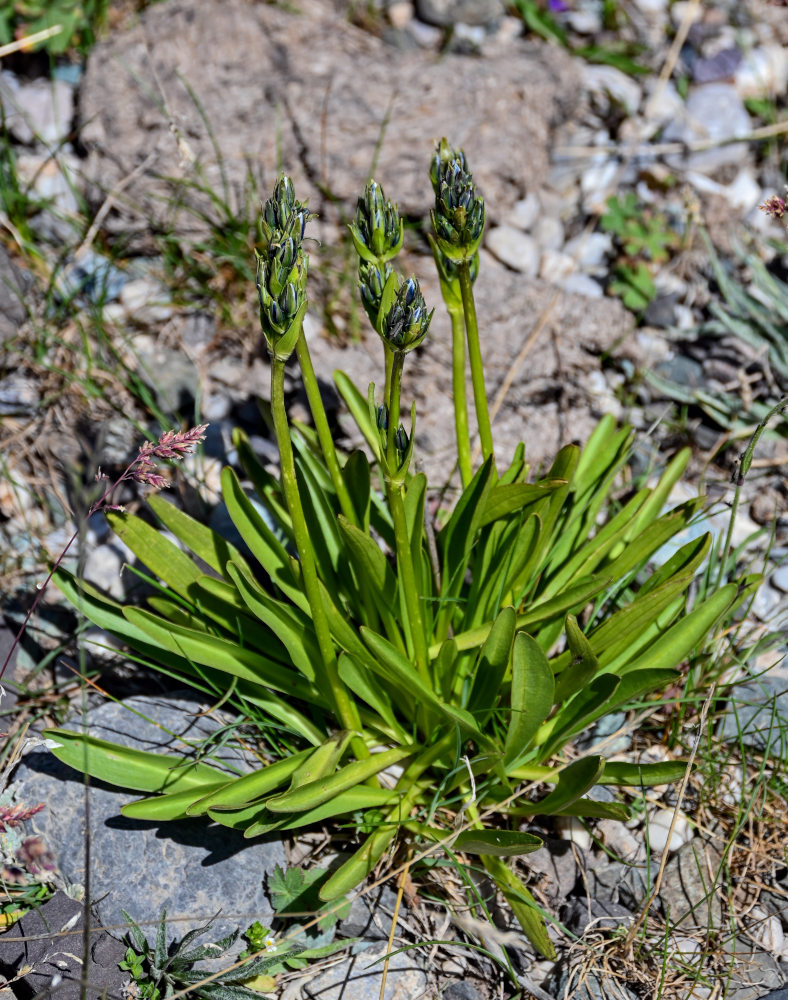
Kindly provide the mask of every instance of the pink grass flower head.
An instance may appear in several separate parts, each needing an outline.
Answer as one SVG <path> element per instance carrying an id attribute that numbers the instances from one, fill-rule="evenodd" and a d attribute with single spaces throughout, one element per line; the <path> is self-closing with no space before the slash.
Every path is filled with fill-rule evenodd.
<path id="1" fill-rule="evenodd" d="M 154 464 L 155 460 L 167 460 L 176 461 L 181 460 L 195 448 L 204 438 L 208 424 L 202 424 L 186 431 L 167 431 L 162 434 L 157 443 L 145 442 L 139 449 L 139 453 L 129 470 L 129 478 L 139 483 L 152 486 L 156 489 L 166 488 L 169 484 Z"/>
<path id="2" fill-rule="evenodd" d="M 773 195 L 768 198 L 759 206 L 766 214 L 778 219 L 781 219 L 788 214 L 788 199 L 777 195 Z M 786 185 L 786 193 L 788 193 L 788 185 Z"/>
<path id="3" fill-rule="evenodd" d="M 15 827 L 27 820 L 45 808 L 45 803 L 40 803 L 34 806 L 24 806 L 20 804 L 14 805 L 0 805 L 0 832 L 4 832 L 11 828 Z"/>

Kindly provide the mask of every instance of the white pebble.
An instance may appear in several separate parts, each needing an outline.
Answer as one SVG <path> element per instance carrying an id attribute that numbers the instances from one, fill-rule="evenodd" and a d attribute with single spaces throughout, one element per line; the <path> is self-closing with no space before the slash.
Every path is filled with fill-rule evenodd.
<path id="1" fill-rule="evenodd" d="M 540 277 L 552 283 L 560 283 L 576 270 L 576 264 L 573 258 L 569 255 L 560 251 L 552 250 L 546 250 L 542 253 L 539 271 Z"/>
<path id="2" fill-rule="evenodd" d="M 504 225 L 491 230 L 486 238 L 486 248 L 503 263 L 515 270 L 523 273 L 530 277 L 535 277 L 539 267 L 539 253 L 537 245 L 534 239 L 512 226 Z"/>
<path id="3" fill-rule="evenodd" d="M 765 94 L 783 95 L 788 87 L 788 49 L 776 43 L 765 45 L 746 53 L 734 76 L 734 85 L 741 98 L 761 97 Z"/>
<path id="4" fill-rule="evenodd" d="M 395 0 L 397 1 L 389 5 L 386 12 L 390 23 L 396 29 L 402 29 L 414 18 L 414 5 L 408 0 Z"/>
<path id="5" fill-rule="evenodd" d="M 591 837 L 589 833 L 583 825 L 579 818 L 571 816 L 558 816 L 556 824 L 559 835 L 562 839 L 568 840 L 577 845 L 580 849 L 585 850 L 590 849 L 591 843 Z"/>
<path id="6" fill-rule="evenodd" d="M 662 854 L 667 848 L 668 852 L 677 850 L 686 843 L 693 839 L 694 834 L 687 816 L 679 812 L 668 844 L 668 837 L 674 814 L 674 809 L 656 809 L 650 814 L 648 827 L 649 843 L 652 850 Z"/>
<path id="7" fill-rule="evenodd" d="M 612 234 L 596 232 L 582 234 L 571 239 L 564 246 L 564 252 L 572 256 L 577 262 L 579 268 L 583 271 L 594 273 L 594 271 L 604 267 L 606 257 L 613 253 Z"/>
<path id="8" fill-rule="evenodd" d="M 558 218 L 552 217 L 547 215 L 543 215 L 538 219 L 533 228 L 533 234 L 542 250 L 560 250 L 564 243 L 564 229 L 562 224 Z"/>
<path id="9" fill-rule="evenodd" d="M 754 907 L 750 913 L 751 924 L 749 930 L 749 934 L 756 943 L 775 958 L 780 958 L 785 948 L 785 936 L 780 919 L 776 914 L 769 915 L 760 907 Z"/>
<path id="10" fill-rule="evenodd" d="M 603 297 L 603 291 L 602 287 L 598 281 L 586 274 L 580 273 L 571 273 L 560 282 L 561 286 L 566 292 L 590 298 L 599 298 Z"/>
<path id="11" fill-rule="evenodd" d="M 526 197 L 517 201 L 507 216 L 512 225 L 525 231 L 530 230 L 539 217 L 541 210 L 540 200 L 534 192 L 529 192 Z"/>

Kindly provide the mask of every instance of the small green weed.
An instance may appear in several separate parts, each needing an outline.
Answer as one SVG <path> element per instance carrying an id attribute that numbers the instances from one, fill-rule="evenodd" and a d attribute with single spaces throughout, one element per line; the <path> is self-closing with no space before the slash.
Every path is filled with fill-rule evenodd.
<path id="1" fill-rule="evenodd" d="M 84 55 L 93 46 L 101 29 L 106 22 L 109 0 L 12 0 L 0 8 L 0 45 L 9 43 L 18 38 L 32 35 L 58 25 L 63 29 L 41 43 L 45 51 L 51 56 L 62 55 L 72 48 Z"/>
<path id="2" fill-rule="evenodd" d="M 671 252 L 680 247 L 681 239 L 670 227 L 667 217 L 662 213 L 640 205 L 635 194 L 629 191 L 623 198 L 613 196 L 607 200 L 607 210 L 600 220 L 601 228 L 615 237 L 620 254 L 614 266 L 614 279 L 608 288 L 611 292 L 621 298 L 624 304 L 634 312 L 642 312 L 657 294 L 652 274 L 651 264 L 663 262 L 669 259 Z"/>

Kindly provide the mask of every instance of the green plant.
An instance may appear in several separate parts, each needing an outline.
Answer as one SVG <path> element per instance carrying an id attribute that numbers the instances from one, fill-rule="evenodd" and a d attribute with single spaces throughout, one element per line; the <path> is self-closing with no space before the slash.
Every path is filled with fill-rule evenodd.
<path id="1" fill-rule="evenodd" d="M 233 469 L 223 470 L 224 502 L 247 548 L 246 553 L 161 498 L 150 498 L 151 511 L 188 552 L 138 515 L 110 512 L 110 525 L 148 568 L 158 586 L 147 607 L 122 606 L 59 568 L 58 586 L 88 618 L 123 641 L 143 660 L 233 702 L 275 737 L 275 758 L 239 778 L 202 755 L 153 755 L 59 728 L 47 732 L 58 758 L 101 779 L 145 794 L 122 808 L 125 816 L 153 821 L 203 815 L 253 837 L 361 815 L 357 851 L 320 885 L 320 900 L 337 901 L 361 882 L 401 840 L 477 857 L 499 888 L 537 951 L 555 954 L 541 910 L 505 858 L 535 850 L 542 840 L 521 826 L 537 816 L 628 817 L 627 805 L 584 797 L 597 784 L 627 787 L 671 782 L 685 772 L 683 763 L 636 765 L 569 751 L 575 735 L 621 706 L 657 707 L 651 696 L 674 682 L 681 661 L 715 634 L 716 627 L 756 586 L 756 576 L 721 585 L 694 603 L 688 592 L 710 549 L 709 535 L 684 543 L 662 566 L 650 562 L 665 542 L 679 534 L 702 507 L 702 497 L 662 510 L 690 455 L 677 453 L 658 482 L 613 502 L 632 442 L 632 431 L 604 418 L 584 449 L 563 447 L 547 474 L 530 483 L 522 444 L 499 476 L 489 420 L 473 285 L 486 213 L 463 154 L 441 141 L 429 171 L 435 194 L 433 249 L 454 331 L 455 374 L 470 367 L 484 462 L 472 469 L 465 397 L 454 411 L 463 488 L 453 509 L 427 516 L 427 477 L 410 471 L 415 429 L 415 406 L 407 430 L 400 419 L 404 360 L 426 335 L 432 317 L 415 278 L 402 279 L 390 263 L 402 244 L 399 214 L 373 181 L 359 200 L 352 236 L 360 255 L 361 300 L 384 349 L 382 403 L 371 384 L 365 396 L 339 371 L 335 382 L 366 439 L 376 472 L 364 451 L 341 457 L 332 439 L 302 328 L 308 263 L 302 242 L 310 214 L 284 176 L 263 208 L 257 278 L 261 325 L 271 357 L 271 415 L 282 461 L 278 477 L 260 465 L 243 433 L 234 435 L 239 457 L 257 496 L 254 503 Z M 316 427 L 288 424 L 284 396 L 284 363 L 296 352 Z M 274 532 L 255 504 L 263 504 L 278 526 Z"/>
<path id="2" fill-rule="evenodd" d="M 672 230 L 665 215 L 640 205 L 635 194 L 629 191 L 623 198 L 612 196 L 607 201 L 607 210 L 600 220 L 600 225 L 603 230 L 614 235 L 620 251 L 620 255 L 614 267 L 614 278 L 609 287 L 611 293 L 619 296 L 627 307 L 636 312 L 642 312 L 657 293 L 649 264 L 669 260 L 670 252 L 680 244 L 680 237 Z"/>
<path id="3" fill-rule="evenodd" d="M 52 56 L 60 55 L 73 48 L 84 54 L 93 46 L 99 31 L 104 24 L 109 6 L 109 0 L 12 0 L 0 10 L 0 44 L 8 44 L 18 37 L 29 36 L 59 25 L 61 30 L 44 41 L 43 48 Z"/>
<path id="4" fill-rule="evenodd" d="M 260 992 L 245 985 L 245 981 L 255 982 L 256 977 L 268 975 L 272 968 L 301 950 L 297 947 L 282 949 L 275 955 L 272 948 L 263 949 L 263 953 L 235 963 L 225 972 L 217 975 L 197 965 L 207 959 L 215 960 L 225 956 L 240 936 L 238 930 L 215 942 L 209 942 L 191 947 L 194 941 L 209 930 L 216 918 L 186 934 L 182 939 L 167 947 L 166 909 L 162 911 L 154 945 L 150 945 L 141 929 L 124 909 L 123 914 L 129 925 L 129 938 L 131 943 L 118 967 L 128 972 L 138 988 L 140 1000 L 164 1000 L 182 989 L 188 989 L 189 995 L 210 1000 L 259 1000 Z"/>

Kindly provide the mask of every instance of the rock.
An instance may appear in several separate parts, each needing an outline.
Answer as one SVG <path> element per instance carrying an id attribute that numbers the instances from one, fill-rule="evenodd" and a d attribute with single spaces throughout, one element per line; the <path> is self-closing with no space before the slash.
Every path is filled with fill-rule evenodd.
<path id="1" fill-rule="evenodd" d="M 125 283 L 121 289 L 119 298 L 120 302 L 129 318 L 134 322 L 140 325 L 155 325 L 169 319 L 173 311 L 171 303 L 169 290 L 161 282 L 148 278 L 139 278 Z"/>
<path id="2" fill-rule="evenodd" d="M 27 317 L 26 300 L 33 285 L 33 277 L 12 259 L 4 245 L 0 242 L 0 345 L 15 336 L 19 327 Z"/>
<path id="3" fill-rule="evenodd" d="M 542 250 L 551 250 L 558 251 L 564 246 L 564 228 L 559 219 L 548 215 L 541 215 L 533 227 L 533 235 Z"/>
<path id="4" fill-rule="evenodd" d="M 725 80 L 733 76 L 742 60 L 742 53 L 738 45 L 722 47 L 713 56 L 697 58 L 692 66 L 692 77 L 694 82 L 701 84 Z"/>
<path id="5" fill-rule="evenodd" d="M 450 983 L 441 993 L 442 1000 L 483 1000 L 482 996 L 474 986 L 467 982 L 462 980 Z"/>
<path id="6" fill-rule="evenodd" d="M 387 944 L 364 950 L 338 963 L 321 974 L 309 976 L 302 986 L 303 995 L 310 1000 L 342 1000 L 352 996 L 353 1000 L 379 1000 L 382 980 L 383 963 L 379 960 L 388 953 Z M 398 1000 L 405 997 L 417 997 L 425 990 L 427 981 L 425 973 L 415 962 L 416 952 L 410 950 L 391 955 L 383 1000 Z"/>
<path id="7" fill-rule="evenodd" d="M 65 141 L 69 134 L 74 114 L 74 87 L 62 79 L 38 79 L 22 85 L 11 72 L 3 71 L 0 75 L 0 96 L 4 109 L 4 121 L 13 137 L 23 144 L 30 145 L 37 141 L 49 146 L 56 146 Z"/>
<path id="8" fill-rule="evenodd" d="M 507 219 L 510 224 L 525 231 L 530 230 L 539 217 L 542 210 L 540 200 L 536 194 L 532 190 L 526 197 L 515 202 L 511 210 L 507 215 Z"/>
<path id="9" fill-rule="evenodd" d="M 541 255 L 539 273 L 542 279 L 559 285 L 576 270 L 576 262 L 569 254 L 555 250 L 545 250 Z"/>
<path id="10" fill-rule="evenodd" d="M 61 300 L 75 299 L 79 302 L 89 302 L 94 304 L 111 302 L 118 298 L 129 277 L 107 258 L 88 248 L 67 264 L 57 276 L 56 287 Z"/>
<path id="11" fill-rule="evenodd" d="M 693 389 L 705 387 L 702 364 L 682 354 L 677 354 L 672 357 L 655 365 L 655 370 L 657 374 L 683 387 Z"/>
<path id="12" fill-rule="evenodd" d="M 168 414 L 174 414 L 191 407 L 199 392 L 199 374 L 193 362 L 181 351 L 161 346 L 150 338 L 135 338 L 134 342 L 137 352 L 140 377 L 155 390 L 159 409 Z"/>
<path id="13" fill-rule="evenodd" d="M 447 27 L 459 24 L 472 25 L 482 25 L 491 24 L 503 16 L 507 7 L 502 0 L 416 0 L 416 14 L 425 23 L 443 27 Z"/>
<path id="14" fill-rule="evenodd" d="M 788 84 L 788 49 L 778 44 L 767 44 L 746 53 L 734 76 L 734 85 L 738 94 L 742 99 L 763 97 L 765 95 L 784 95 Z"/>
<path id="15" fill-rule="evenodd" d="M 585 169 L 581 177 L 580 185 L 583 198 L 583 209 L 588 214 L 602 214 L 606 209 L 607 198 L 615 193 L 619 183 L 619 165 L 615 160 L 606 158 L 599 162 L 593 163 Z"/>
<path id="16" fill-rule="evenodd" d="M 342 935 L 348 937 L 362 937 L 365 941 L 388 940 L 391 927 L 390 915 L 394 913 L 396 908 L 396 894 L 389 886 L 380 886 L 371 892 L 355 896 L 352 901 L 348 915 L 340 922 L 339 927 Z"/>
<path id="17" fill-rule="evenodd" d="M 574 852 L 566 840 L 546 840 L 545 846 L 523 857 L 523 862 L 528 869 L 540 876 L 540 891 L 544 893 L 554 906 L 562 902 L 573 892 L 578 876 L 578 869 Z"/>
<path id="18" fill-rule="evenodd" d="M 750 117 L 735 87 L 726 83 L 710 83 L 691 87 L 686 103 L 684 115 L 669 122 L 663 134 L 663 141 L 688 143 L 709 141 L 714 144 L 734 137 L 747 135 L 753 129 Z M 691 152 L 687 154 L 671 154 L 665 158 L 671 165 L 704 173 L 712 173 L 723 165 L 742 162 L 748 158 L 747 143 L 732 143 L 728 145 L 713 145 L 708 149 Z"/>
<path id="19" fill-rule="evenodd" d="M 412 21 L 415 11 L 413 3 L 408 0 L 396 0 L 396 2 L 389 4 L 386 9 L 386 14 L 391 25 L 395 28 L 401 31 Z"/>
<path id="20" fill-rule="evenodd" d="M 560 286 L 566 291 L 570 293 L 591 298 L 602 298 L 604 294 L 603 289 L 598 281 L 586 274 L 576 273 L 572 273 L 559 281 Z"/>
<path id="21" fill-rule="evenodd" d="M 521 272 L 532 278 L 537 275 L 539 264 L 539 251 L 535 240 L 531 237 L 512 226 L 502 225 L 490 230 L 485 239 L 485 246 L 499 260 L 514 270 Z"/>
<path id="22" fill-rule="evenodd" d="M 200 926 L 218 911 L 229 908 L 267 924 L 273 916 L 262 884 L 266 873 L 287 863 L 280 842 L 254 842 L 233 831 L 198 818 L 160 824 L 124 819 L 119 806 L 139 796 L 92 780 L 90 788 L 91 858 L 91 892 L 100 922 L 107 927 L 126 924 L 120 909 L 126 909 L 135 920 L 157 922 L 163 907 L 167 907 L 169 940 L 183 936 L 191 926 Z M 45 801 L 51 806 L 35 817 L 34 827 L 58 853 L 57 862 L 68 882 L 85 885 L 85 788 L 82 775 L 56 760 L 51 753 L 37 750 L 28 754 L 19 765 L 14 786 L 21 800 Z M 217 718 L 198 715 L 207 706 L 190 692 L 167 698 L 137 695 L 125 704 L 108 702 L 88 711 L 87 722 L 91 735 L 152 752 L 181 752 L 187 740 L 202 741 L 221 725 Z M 226 934 L 238 925 L 221 916 L 212 929 L 216 935 Z M 225 748 L 216 755 L 245 770 L 246 762 Z M 80 719 L 68 723 L 66 728 L 81 729 Z"/>
<path id="23" fill-rule="evenodd" d="M 118 600 L 123 600 L 126 596 L 126 591 L 122 577 L 122 572 L 125 560 L 124 554 L 117 545 L 110 543 L 100 545 L 88 553 L 83 570 L 84 579 L 95 586 L 104 593 Z"/>
<path id="24" fill-rule="evenodd" d="M 611 66 L 587 64 L 583 65 L 582 78 L 584 86 L 592 93 L 605 94 L 625 111 L 630 116 L 636 114 L 640 103 L 642 94 L 640 86 L 634 78 Z"/>
<path id="25" fill-rule="evenodd" d="M 783 720 L 788 716 L 788 661 L 784 657 L 756 678 L 738 683 L 732 689 L 731 700 L 723 720 L 720 735 L 723 740 L 740 741 L 751 748 L 784 754 Z"/>
<path id="26" fill-rule="evenodd" d="M 579 818 L 572 816 L 558 816 L 556 819 L 556 829 L 560 837 L 575 844 L 582 850 L 586 851 L 590 849 L 591 843 L 591 837 L 586 827 Z"/>
<path id="27" fill-rule="evenodd" d="M 576 10 L 569 10 L 566 14 L 566 20 L 573 31 L 583 35 L 595 35 L 599 33 L 603 30 L 603 26 L 601 18 L 598 12 L 592 9 L 578 9 Z"/>
<path id="28" fill-rule="evenodd" d="M 775 959 L 764 952 L 740 942 L 741 951 L 737 948 L 727 987 L 726 1000 L 765 1000 L 765 991 L 781 987 L 785 984 L 785 980 Z"/>
<path id="29" fill-rule="evenodd" d="M 671 833 L 670 828 L 673 823 L 674 809 L 656 809 L 650 815 L 648 829 L 649 846 L 654 851 L 660 853 L 676 851 L 691 840 L 694 834 L 688 818 L 683 813 L 679 812 Z"/>
<path id="30" fill-rule="evenodd" d="M 300 2 L 298 15 L 270 4 L 251 5 L 241 0 L 172 0 L 147 7 L 130 29 L 115 31 L 92 48 L 80 94 L 81 140 L 88 154 L 84 167 L 90 202 L 98 207 L 110 190 L 150 156 L 152 166 L 132 179 L 104 225 L 105 230 L 145 244 L 150 227 L 167 226 L 188 243 L 209 230 L 199 211 L 216 214 L 208 198 L 189 185 L 194 179 L 193 166 L 181 156 L 169 122 L 182 123 L 181 152 L 185 143 L 201 169 L 199 184 L 221 192 L 221 179 L 212 137 L 220 151 L 230 190 L 244 191 L 250 154 L 264 182 L 263 198 L 282 165 L 292 175 L 298 197 L 322 216 L 310 229 L 314 238 L 336 237 L 341 217 L 352 211 L 375 158 L 383 121 L 387 121 L 377 178 L 404 214 L 425 217 L 434 198 L 426 172 L 436 139 L 444 135 L 465 150 L 480 190 L 495 213 L 506 213 L 526 189 L 538 188 L 548 168 L 548 141 L 552 128 L 563 120 L 580 99 L 576 65 L 559 47 L 517 39 L 491 75 L 488 62 L 451 54 L 429 61 L 418 51 L 396 54 L 397 95 L 391 106 L 391 49 L 381 40 L 347 22 L 332 6 L 315 0 Z M 154 64 L 162 94 L 145 85 Z"/>
<path id="31" fill-rule="evenodd" d="M 643 318 L 645 323 L 661 329 L 669 329 L 675 325 L 676 313 L 676 295 L 673 293 L 663 294 L 658 295 L 647 305 Z"/>
<path id="32" fill-rule="evenodd" d="M 606 846 L 620 860 L 631 863 L 645 861 L 645 844 L 642 833 L 629 830 L 625 824 L 617 820 L 603 819 L 597 822 L 597 831 Z"/>
<path id="33" fill-rule="evenodd" d="M 53 209 L 59 213 L 73 217 L 78 215 L 80 208 L 77 196 L 80 186 L 80 162 L 74 154 L 60 151 L 56 157 L 48 154 L 22 154 L 17 156 L 16 165 L 20 179 L 30 187 L 31 195 L 49 203 L 49 212 Z M 71 233 L 76 236 L 76 229 Z"/>
<path id="34" fill-rule="evenodd" d="M 55 996 L 60 1000 L 100 1000 L 103 996 L 122 997 L 130 981 L 129 973 L 118 968 L 118 963 L 124 959 L 126 948 L 103 930 L 97 929 L 91 920 L 90 950 L 87 970 L 83 970 L 82 947 L 85 907 L 59 890 L 42 906 L 30 910 L 15 924 L 0 935 L 0 970 L 9 979 L 18 973 L 26 989 L 25 996 Z M 88 985 L 82 993 L 83 983 Z"/>
<path id="35" fill-rule="evenodd" d="M 693 842 L 683 845 L 667 863 L 658 898 L 665 914 L 669 914 L 671 925 L 681 927 L 682 932 L 688 933 L 695 927 L 704 932 L 724 931 L 727 926 L 727 906 L 717 894 L 716 887 L 720 857 L 717 851 L 709 844 L 703 844 L 696 838 Z"/>
<path id="36" fill-rule="evenodd" d="M 38 388 L 33 380 L 17 372 L 15 372 L 0 380 L 0 416 L 6 416 L 30 414 L 36 409 L 40 401 L 40 396 Z"/>
<path id="37" fill-rule="evenodd" d="M 631 991 L 618 978 L 610 985 L 597 974 L 578 967 L 569 971 L 563 962 L 548 979 L 545 985 L 548 993 L 555 997 L 570 997 L 574 1000 L 636 1000 L 636 995 Z"/>
<path id="38" fill-rule="evenodd" d="M 572 256 L 580 270 L 593 274 L 605 273 L 606 267 L 606 260 L 613 252 L 612 234 L 595 232 L 582 234 L 567 241 L 563 248 L 563 252 Z"/>
<path id="39" fill-rule="evenodd" d="M 633 912 L 620 904 L 593 899 L 589 900 L 574 899 L 567 907 L 562 915 L 563 922 L 575 934 L 581 937 L 589 926 L 593 931 L 614 930 L 622 926 L 628 926 L 633 918 Z"/>

